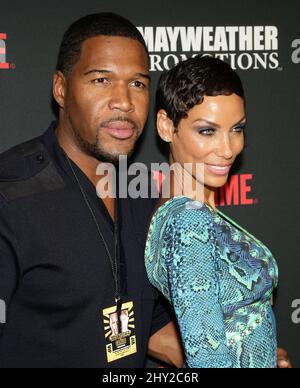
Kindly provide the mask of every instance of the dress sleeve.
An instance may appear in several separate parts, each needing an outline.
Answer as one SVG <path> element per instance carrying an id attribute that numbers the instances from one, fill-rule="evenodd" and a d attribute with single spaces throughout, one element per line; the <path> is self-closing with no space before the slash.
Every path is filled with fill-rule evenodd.
<path id="1" fill-rule="evenodd" d="M 179 325 L 185 351 L 187 365 L 191 368 L 232 368 L 232 363 L 227 344 L 224 321 L 224 316 L 220 300 L 219 292 L 220 286 L 218 276 L 218 271 L 215 260 L 215 247 L 216 243 L 211 216 L 207 208 L 203 207 L 201 209 L 193 210 L 185 208 L 175 216 L 171 215 L 163 237 L 165 241 L 164 259 L 168 274 L 168 283 L 172 303 Z"/>

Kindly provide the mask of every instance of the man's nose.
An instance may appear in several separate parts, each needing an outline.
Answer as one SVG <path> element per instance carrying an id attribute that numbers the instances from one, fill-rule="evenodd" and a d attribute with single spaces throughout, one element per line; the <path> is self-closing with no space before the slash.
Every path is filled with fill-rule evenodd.
<path id="1" fill-rule="evenodd" d="M 127 113 L 135 111 L 134 110 L 134 104 L 133 106 L 131 95 L 128 86 L 123 85 L 114 88 L 112 96 L 110 102 L 110 109 L 113 110 L 117 110 L 123 113 Z"/>

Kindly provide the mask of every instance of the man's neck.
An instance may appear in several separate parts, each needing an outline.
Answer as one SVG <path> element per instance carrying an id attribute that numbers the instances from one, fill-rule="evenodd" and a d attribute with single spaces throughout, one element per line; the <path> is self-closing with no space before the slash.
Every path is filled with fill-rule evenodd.
<path id="1" fill-rule="evenodd" d="M 99 180 L 99 176 L 97 176 L 96 172 L 100 162 L 96 159 L 84 153 L 76 143 L 75 139 L 68 132 L 68 131 L 63 128 L 59 125 L 56 131 L 57 138 L 60 146 L 65 152 L 68 156 L 84 173 L 94 185 L 96 187 Z"/>
<path id="2" fill-rule="evenodd" d="M 97 168 L 101 162 L 94 158 L 84 153 L 76 143 L 75 139 L 64 128 L 59 125 L 56 130 L 56 135 L 60 146 L 71 160 L 75 163 L 88 178 L 96 188 L 102 176 L 97 175 Z M 113 198 L 103 198 L 102 200 L 108 211 L 112 220 L 114 220 L 115 214 L 115 202 Z"/>

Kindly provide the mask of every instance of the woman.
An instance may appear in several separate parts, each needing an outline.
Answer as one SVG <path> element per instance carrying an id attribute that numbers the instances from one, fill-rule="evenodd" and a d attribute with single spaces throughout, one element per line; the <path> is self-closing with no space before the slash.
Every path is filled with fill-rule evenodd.
<path id="1" fill-rule="evenodd" d="M 224 214 L 216 209 L 214 192 L 226 184 L 231 169 L 236 159 L 244 148 L 246 120 L 244 91 L 238 75 L 225 63 L 216 59 L 198 56 L 180 64 L 161 77 L 157 95 L 158 119 L 158 131 L 161 138 L 170 144 L 170 164 L 177 163 L 192 176 L 193 182 L 203 194 L 203 201 L 199 200 L 199 196 L 184 195 L 174 196 L 176 181 L 171 182 L 171 194 L 169 199 L 161 199 L 157 210 L 151 222 L 145 254 L 147 271 L 151 283 L 167 297 L 173 306 L 181 333 L 188 367 L 203 368 L 276 368 L 276 354 L 277 344 L 275 322 L 271 305 L 272 293 L 277 284 L 278 274 L 275 260 L 266 246 Z M 196 165 L 203 165 L 203 174 L 196 174 Z"/>

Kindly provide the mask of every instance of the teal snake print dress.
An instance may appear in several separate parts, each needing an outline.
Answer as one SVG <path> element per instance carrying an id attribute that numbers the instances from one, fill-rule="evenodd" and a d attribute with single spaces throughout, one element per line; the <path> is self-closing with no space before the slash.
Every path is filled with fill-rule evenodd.
<path id="1" fill-rule="evenodd" d="M 145 259 L 149 280 L 171 303 L 178 322 L 185 351 L 187 367 L 192 368 L 277 368 L 277 351 L 276 328 L 271 302 L 273 290 L 277 286 L 278 270 L 274 257 L 267 247 L 219 211 L 215 214 L 209 206 L 185 197 L 175 197 L 160 207 L 152 219 L 146 245 Z"/>

